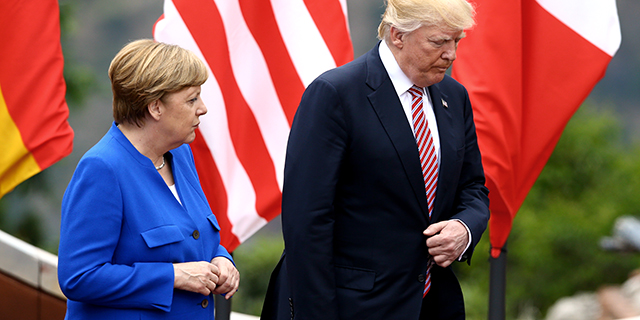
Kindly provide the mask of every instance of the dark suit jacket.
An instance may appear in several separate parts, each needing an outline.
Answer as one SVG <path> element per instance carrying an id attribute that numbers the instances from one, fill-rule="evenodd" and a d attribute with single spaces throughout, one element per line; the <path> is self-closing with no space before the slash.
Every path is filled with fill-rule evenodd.
<path id="1" fill-rule="evenodd" d="M 428 253 L 423 232 L 431 223 L 451 219 L 461 219 L 472 232 L 472 244 L 462 257 L 469 259 L 489 220 L 488 197 L 468 94 L 463 86 L 448 76 L 441 82 L 429 87 L 438 124 L 441 147 L 441 161 L 437 192 L 431 222 L 428 217 L 427 203 L 416 141 L 391 81 L 382 64 L 377 47 L 347 65 L 326 72 L 309 85 L 304 94 L 293 123 L 287 151 L 282 210 L 282 220 L 286 254 L 274 272 L 263 310 L 263 319 L 328 319 L 418 319 L 423 301 L 424 274 L 428 264 Z M 459 285 L 450 268 L 434 267 L 432 287 L 426 302 L 436 319 L 448 319 L 465 313 Z"/>

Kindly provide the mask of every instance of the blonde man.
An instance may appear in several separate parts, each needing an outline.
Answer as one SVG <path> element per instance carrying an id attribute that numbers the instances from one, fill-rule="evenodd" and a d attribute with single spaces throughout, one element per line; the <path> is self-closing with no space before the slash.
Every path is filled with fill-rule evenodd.
<path id="1" fill-rule="evenodd" d="M 464 0 L 389 0 L 378 32 L 382 41 L 366 54 L 351 63 L 327 72 L 316 79 L 305 91 L 292 126 L 287 152 L 282 207 L 282 218 L 285 252 L 272 277 L 261 319 L 341 319 L 345 320 L 376 319 L 465 319 L 464 304 L 459 284 L 450 266 L 455 261 L 469 260 L 488 223 L 488 196 L 469 98 L 464 87 L 444 73 L 456 58 L 456 48 L 466 29 L 474 24 L 474 8 Z"/>

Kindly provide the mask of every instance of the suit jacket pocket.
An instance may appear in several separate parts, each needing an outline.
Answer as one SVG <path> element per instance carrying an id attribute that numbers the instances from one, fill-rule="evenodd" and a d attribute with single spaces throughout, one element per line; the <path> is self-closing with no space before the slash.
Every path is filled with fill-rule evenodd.
<path id="1" fill-rule="evenodd" d="M 214 214 L 209 214 L 207 217 L 208 221 L 209 220 L 213 227 L 216 231 L 220 231 L 220 227 L 218 222 L 217 219 Z"/>
<path id="2" fill-rule="evenodd" d="M 182 241 L 185 239 L 178 226 L 174 225 L 165 225 L 148 230 L 141 233 L 141 235 L 149 248 L 153 248 L 165 245 Z"/>
<path id="3" fill-rule="evenodd" d="M 375 271 L 371 270 L 351 267 L 343 266 L 335 266 L 336 283 L 337 287 L 357 290 L 364 291 L 369 291 L 373 289 L 376 275 Z"/>

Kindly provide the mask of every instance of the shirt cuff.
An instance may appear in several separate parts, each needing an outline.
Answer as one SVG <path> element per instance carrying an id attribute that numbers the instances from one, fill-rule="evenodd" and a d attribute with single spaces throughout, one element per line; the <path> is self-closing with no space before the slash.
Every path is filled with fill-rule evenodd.
<path id="1" fill-rule="evenodd" d="M 470 230 L 466 224 L 463 221 L 459 219 L 454 219 L 452 220 L 458 221 L 464 226 L 467 231 L 468 236 L 468 240 L 469 240 L 465 248 L 462 253 L 458 258 L 457 260 L 462 262 L 464 253 L 467 251 L 470 246 L 470 245 L 472 242 L 472 236 Z"/>

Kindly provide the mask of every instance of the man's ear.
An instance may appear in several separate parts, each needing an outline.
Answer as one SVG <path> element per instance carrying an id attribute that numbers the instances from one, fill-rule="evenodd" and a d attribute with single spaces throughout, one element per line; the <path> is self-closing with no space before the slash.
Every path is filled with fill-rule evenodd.
<path id="1" fill-rule="evenodd" d="M 390 39 L 390 44 L 394 46 L 399 49 L 401 49 L 404 45 L 404 40 L 406 33 L 402 32 L 392 25 L 389 30 L 390 36 L 389 41 Z"/>
<path id="2" fill-rule="evenodd" d="M 156 120 L 159 120 L 162 113 L 162 103 L 160 99 L 156 99 L 148 105 L 148 111 L 151 117 Z"/>

